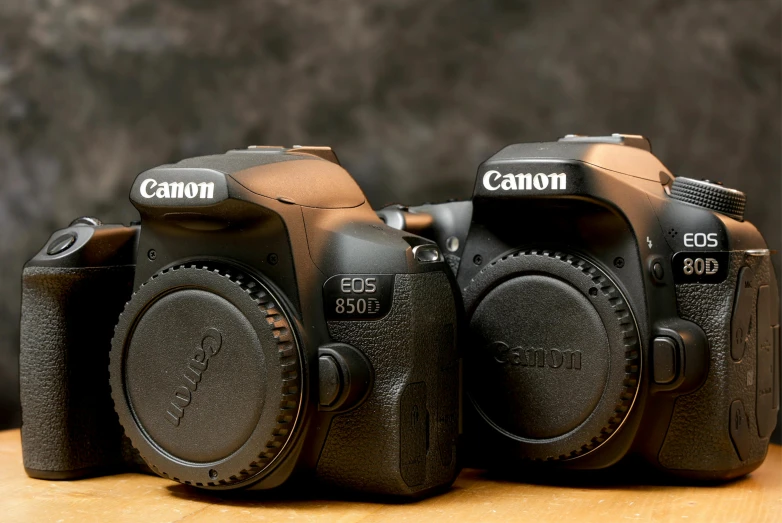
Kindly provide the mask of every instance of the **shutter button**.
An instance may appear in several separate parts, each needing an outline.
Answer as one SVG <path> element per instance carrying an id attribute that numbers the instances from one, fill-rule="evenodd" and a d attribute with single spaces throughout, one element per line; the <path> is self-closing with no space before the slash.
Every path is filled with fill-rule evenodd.
<path id="1" fill-rule="evenodd" d="M 413 254 L 416 260 L 423 263 L 429 263 L 436 262 L 441 260 L 440 252 L 436 245 L 432 244 L 424 244 L 413 247 Z"/>
<path id="2" fill-rule="evenodd" d="M 76 233 L 67 233 L 58 237 L 51 242 L 47 250 L 47 254 L 51 256 L 59 254 L 67 250 L 75 243 L 76 239 Z"/>
<path id="3" fill-rule="evenodd" d="M 92 217 L 84 216 L 78 218 L 71 222 L 70 227 L 81 225 L 97 227 L 102 225 L 102 223 L 99 219 Z"/>

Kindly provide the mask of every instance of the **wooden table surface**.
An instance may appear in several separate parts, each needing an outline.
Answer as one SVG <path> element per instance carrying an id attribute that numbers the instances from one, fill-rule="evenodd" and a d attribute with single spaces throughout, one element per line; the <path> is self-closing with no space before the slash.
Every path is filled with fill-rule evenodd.
<path id="1" fill-rule="evenodd" d="M 465 470 L 448 493 L 411 504 L 393 504 L 332 500 L 277 500 L 268 493 L 226 499 L 209 492 L 198 491 L 161 478 L 138 474 L 126 474 L 67 482 L 43 481 L 28 478 L 23 471 L 19 431 L 0 432 L 0 522 L 30 521 L 35 522 L 170 522 L 267 521 L 276 523 L 289 520 L 332 521 L 351 523 L 421 521 L 432 523 L 444 521 L 559 522 L 679 521 L 688 523 L 703 522 L 782 522 L 782 447 L 772 446 L 764 465 L 748 477 L 720 486 L 615 486 L 600 485 L 571 488 L 516 483 L 486 478 L 480 471 Z"/>

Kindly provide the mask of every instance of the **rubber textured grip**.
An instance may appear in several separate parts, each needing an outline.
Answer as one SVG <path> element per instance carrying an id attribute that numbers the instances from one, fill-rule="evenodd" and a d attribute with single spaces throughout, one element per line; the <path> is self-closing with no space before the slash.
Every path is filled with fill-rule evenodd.
<path id="1" fill-rule="evenodd" d="M 350 344 L 363 352 L 370 360 L 375 370 L 374 388 L 365 402 L 357 408 L 334 418 L 316 469 L 318 477 L 332 485 L 357 491 L 386 495 L 414 496 L 428 490 L 450 485 L 458 472 L 455 453 L 458 434 L 459 384 L 459 364 L 456 337 L 457 314 L 452 287 L 444 272 L 395 276 L 393 304 L 390 313 L 381 320 L 328 322 L 333 340 Z"/>
<path id="2" fill-rule="evenodd" d="M 102 473 L 108 469 L 133 464 L 138 459 L 125 443 L 110 396 L 108 377 L 109 352 L 114 325 L 130 293 L 134 274 L 134 266 L 95 268 L 55 268 L 34 266 L 24 268 L 21 317 L 20 362 L 20 391 L 22 407 L 22 441 L 24 466 L 30 476 L 51 479 L 68 479 Z"/>
<path id="3" fill-rule="evenodd" d="M 687 476 L 699 476 L 716 479 L 726 479 L 744 474 L 759 466 L 766 455 L 769 439 L 758 437 L 756 413 L 756 327 L 750 329 L 747 348 L 739 362 L 731 357 L 731 325 L 738 275 L 741 267 L 750 267 L 755 273 L 750 285 L 756 290 L 762 285 L 776 285 L 770 256 L 750 256 L 741 251 L 730 252 L 728 279 L 719 284 L 681 284 L 676 286 L 679 316 L 700 325 L 706 334 L 710 345 L 710 366 L 708 375 L 702 387 L 691 393 L 677 398 L 668 431 L 659 455 L 659 463 L 672 472 Z M 748 420 L 748 452 L 744 460 L 740 459 L 732 441 L 729 428 L 731 405 L 736 400 L 742 401 Z M 757 304 L 753 298 L 751 325 L 757 325 Z"/>

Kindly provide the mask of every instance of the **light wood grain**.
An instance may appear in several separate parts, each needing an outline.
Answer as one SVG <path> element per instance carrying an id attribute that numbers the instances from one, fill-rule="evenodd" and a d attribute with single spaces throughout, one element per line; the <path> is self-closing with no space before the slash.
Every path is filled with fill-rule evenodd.
<path id="1" fill-rule="evenodd" d="M 23 472 L 19 431 L 0 431 L 0 521 L 84 523 L 105 521 L 154 523 L 161 522 L 213 523 L 219 521 L 267 521 L 276 523 L 293 520 L 352 523 L 424 521 L 428 523 L 461 521 L 500 522 L 588 522 L 650 521 L 695 523 L 700 522 L 782 522 L 782 448 L 773 445 L 765 464 L 749 477 L 720 486 L 596 486 L 575 488 L 527 484 L 488 479 L 479 471 L 465 470 L 449 493 L 415 503 L 394 505 L 367 502 L 319 500 L 315 491 L 311 500 L 276 500 L 273 494 L 261 493 L 229 498 L 194 490 L 161 478 L 137 474 L 126 474 L 68 482 L 41 481 L 28 478 Z"/>

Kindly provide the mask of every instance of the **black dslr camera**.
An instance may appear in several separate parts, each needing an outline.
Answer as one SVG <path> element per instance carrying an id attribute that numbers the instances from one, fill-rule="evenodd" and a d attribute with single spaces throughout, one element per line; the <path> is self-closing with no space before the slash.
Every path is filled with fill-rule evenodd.
<path id="1" fill-rule="evenodd" d="M 30 477 L 65 479 L 136 467 L 143 462 L 160 475 L 197 487 L 220 489 L 277 487 L 293 476 L 314 479 L 331 486 L 382 495 L 419 496 L 450 485 L 457 474 L 455 451 L 459 419 L 459 363 L 456 345 L 457 309 L 451 272 L 434 242 L 385 226 L 372 211 L 364 195 L 328 147 L 259 147 L 186 160 L 139 174 L 129 194 L 143 221 L 127 228 L 82 218 L 56 234 L 24 268 L 20 356 L 24 465 Z"/>
<path id="2" fill-rule="evenodd" d="M 514 458 L 551 467 L 594 469 L 610 466 L 625 456 L 635 456 L 669 473 L 694 479 L 726 479 L 752 472 L 764 459 L 779 407 L 779 303 L 777 283 L 766 243 L 754 226 L 743 220 L 745 195 L 716 183 L 673 176 L 652 153 L 649 142 L 641 136 L 614 135 L 607 137 L 568 136 L 557 142 L 510 145 L 480 165 L 472 201 L 385 209 L 379 214 L 390 225 L 428 236 L 438 242 L 456 273 L 466 314 L 464 435 L 467 466 L 514 467 Z"/>

